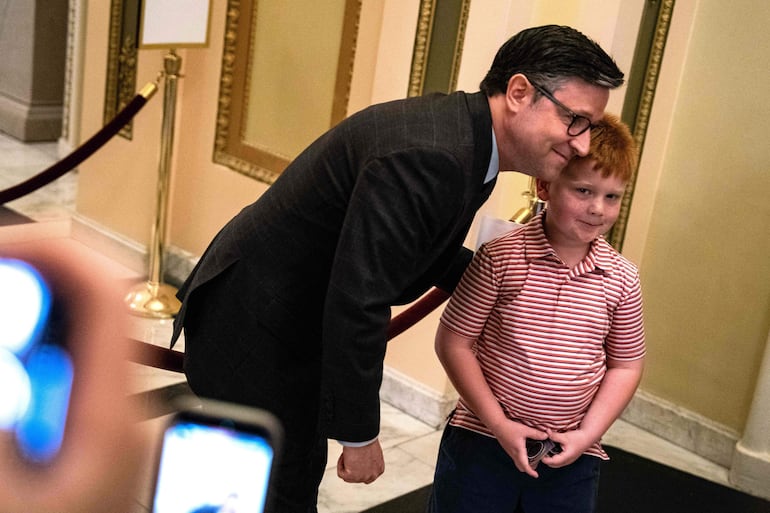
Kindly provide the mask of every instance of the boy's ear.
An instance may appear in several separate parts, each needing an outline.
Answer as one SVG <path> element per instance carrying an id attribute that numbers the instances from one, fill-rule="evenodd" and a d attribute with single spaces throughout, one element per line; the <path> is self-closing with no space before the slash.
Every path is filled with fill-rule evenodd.
<path id="1" fill-rule="evenodd" d="M 540 200 L 545 201 L 549 201 L 549 196 L 550 182 L 545 181 L 538 178 L 536 178 L 536 188 L 537 196 Z"/>

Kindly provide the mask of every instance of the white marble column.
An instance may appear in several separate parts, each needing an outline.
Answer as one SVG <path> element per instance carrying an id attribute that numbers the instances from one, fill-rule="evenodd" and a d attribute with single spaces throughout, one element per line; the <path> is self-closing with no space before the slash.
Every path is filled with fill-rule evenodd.
<path id="1" fill-rule="evenodd" d="M 769 333 L 751 407 L 743 435 L 736 446 L 730 471 L 730 481 L 737 487 L 758 496 L 770 499 L 770 333 Z"/>

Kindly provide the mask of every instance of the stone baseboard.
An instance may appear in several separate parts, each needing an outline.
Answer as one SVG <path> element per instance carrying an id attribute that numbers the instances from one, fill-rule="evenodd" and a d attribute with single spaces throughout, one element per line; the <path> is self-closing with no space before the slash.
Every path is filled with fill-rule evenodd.
<path id="1" fill-rule="evenodd" d="M 709 419 L 639 389 L 621 417 L 624 420 L 713 462 L 726 468 L 730 468 L 739 434 Z"/>
<path id="2" fill-rule="evenodd" d="M 118 234 L 84 216 L 74 214 L 71 221 L 71 237 L 79 242 L 140 275 L 147 274 L 147 251 L 146 247 L 133 240 Z"/>
<path id="3" fill-rule="evenodd" d="M 31 105 L 25 104 L 6 96 L 0 95 L 0 130 L 23 142 L 56 141 L 61 134 L 63 105 Z"/>
<path id="4" fill-rule="evenodd" d="M 149 257 L 147 247 L 131 239 L 117 234 L 105 227 L 83 216 L 75 215 L 72 219 L 71 235 L 73 239 L 77 240 L 98 252 L 143 276 L 147 274 Z M 179 286 L 191 272 L 198 259 L 192 254 L 172 246 L 167 248 L 164 258 L 164 281 L 173 286 Z"/>
<path id="5" fill-rule="evenodd" d="M 458 397 L 456 394 L 442 395 L 398 371 L 387 366 L 384 371 L 380 395 L 382 400 L 415 418 L 437 429 L 442 426 L 447 416 L 455 406 Z"/>

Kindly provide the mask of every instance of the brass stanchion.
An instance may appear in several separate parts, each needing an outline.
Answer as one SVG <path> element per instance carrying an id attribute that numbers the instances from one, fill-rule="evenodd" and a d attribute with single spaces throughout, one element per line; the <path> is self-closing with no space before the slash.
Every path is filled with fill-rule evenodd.
<path id="1" fill-rule="evenodd" d="M 130 311 L 136 315 L 155 318 L 171 318 L 179 312 L 181 304 L 175 295 L 178 289 L 162 282 L 163 263 L 167 228 L 168 197 L 170 178 L 170 167 L 174 134 L 175 111 L 179 73 L 181 66 L 181 59 L 172 48 L 164 57 L 164 97 L 160 152 L 156 200 L 156 215 L 152 230 L 149 252 L 149 269 L 148 280 L 132 288 L 125 299 Z"/>
<path id="2" fill-rule="evenodd" d="M 537 195 L 535 179 L 530 177 L 528 190 L 523 192 L 522 194 L 527 200 L 527 206 L 520 208 L 510 219 L 510 221 L 520 224 L 524 224 L 540 212 L 545 208 L 545 202 L 539 199 Z"/>

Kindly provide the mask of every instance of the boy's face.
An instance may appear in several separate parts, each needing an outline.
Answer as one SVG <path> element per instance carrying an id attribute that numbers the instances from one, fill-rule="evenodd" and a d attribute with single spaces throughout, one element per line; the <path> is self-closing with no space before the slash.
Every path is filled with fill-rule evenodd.
<path id="1" fill-rule="evenodd" d="M 594 169 L 595 162 L 590 158 L 570 162 L 557 179 L 550 183 L 537 181 L 538 196 L 543 200 L 548 202 L 548 212 L 546 216 L 546 230 L 551 241 L 561 244 L 587 244 L 609 231 L 618 216 L 626 183 L 616 176 L 603 177 L 600 171 Z"/>

